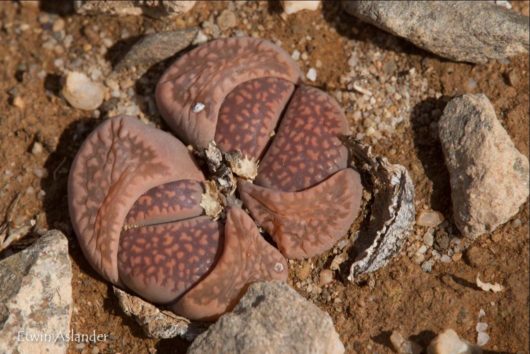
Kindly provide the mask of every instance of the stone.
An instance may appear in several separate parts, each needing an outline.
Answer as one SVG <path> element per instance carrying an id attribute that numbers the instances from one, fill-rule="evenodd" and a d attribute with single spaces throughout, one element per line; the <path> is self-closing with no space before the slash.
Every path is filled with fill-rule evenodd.
<path id="1" fill-rule="evenodd" d="M 154 305 L 136 296 L 130 294 L 120 289 L 113 287 L 114 294 L 116 295 L 120 307 L 126 315 L 132 317 L 141 327 L 146 335 L 151 338 L 167 339 L 179 336 L 191 341 L 199 334 L 203 332 L 207 328 L 199 323 L 191 323 L 188 319 L 176 315 L 170 311 L 165 311 L 160 309 Z"/>
<path id="2" fill-rule="evenodd" d="M 482 354 L 482 349 L 460 338 L 456 332 L 451 329 L 447 329 L 436 337 L 432 341 L 427 349 L 427 354 Z"/>
<path id="3" fill-rule="evenodd" d="M 68 242 L 66 236 L 56 229 L 47 232 L 27 248 L 0 261 L 0 329 L 0 347 L 3 353 L 67 353 L 69 342 L 64 337 L 70 333 L 70 322 L 73 305 L 72 300 L 72 288 L 71 284 L 72 274 L 71 262 L 68 253 Z"/>
<path id="4" fill-rule="evenodd" d="M 429 227 L 435 227 L 442 223 L 444 221 L 444 217 L 443 216 L 440 212 L 432 210 L 422 210 L 418 215 L 416 219 L 416 224 L 420 226 Z"/>
<path id="5" fill-rule="evenodd" d="M 225 314 L 204 333 L 198 336 L 188 349 L 188 354 L 211 353 L 261 353 L 265 354 L 280 353 L 318 353 L 335 354 L 344 353 L 344 348 L 334 327 L 330 316 L 300 295 L 285 282 L 260 282 L 252 284 L 246 293 L 231 313 Z"/>
<path id="6" fill-rule="evenodd" d="M 490 340 L 490 336 L 485 332 L 478 332 L 477 335 L 477 344 L 478 346 L 482 346 L 486 345 L 489 341 Z"/>
<path id="7" fill-rule="evenodd" d="M 217 24 L 221 30 L 225 30 L 236 27 L 237 25 L 237 18 L 234 12 L 228 9 L 222 11 L 221 14 L 220 14 L 217 19 Z"/>
<path id="8" fill-rule="evenodd" d="M 62 92 L 63 96 L 69 104 L 76 108 L 84 110 L 95 110 L 102 104 L 104 96 L 104 86 L 91 80 L 84 74 L 80 72 L 69 72 L 66 77 Z"/>
<path id="9" fill-rule="evenodd" d="M 417 46 L 448 59 L 476 63 L 483 63 L 490 59 L 502 59 L 522 53 L 528 53 L 529 45 L 529 34 L 528 17 L 495 5 L 493 2 L 483 1 L 479 2 L 451 1 L 395 1 L 342 1 L 343 7 L 349 13 L 388 32 L 407 39 Z"/>
<path id="10" fill-rule="evenodd" d="M 399 332 L 393 331 L 390 337 L 390 341 L 395 351 L 399 354 L 421 354 L 422 350 L 421 346 L 416 343 L 404 338 Z"/>
<path id="11" fill-rule="evenodd" d="M 312 11 L 317 10 L 320 2 L 320 0 L 293 0 L 295 1 L 284 0 L 283 3 L 284 12 L 289 15 L 295 13 L 299 11 L 306 10 Z"/>
<path id="12" fill-rule="evenodd" d="M 506 222 L 519 211 L 519 207 L 526 201 L 529 193 L 529 159 L 516 149 L 508 134 L 496 117 L 493 106 L 484 94 L 467 94 L 451 100 L 447 105 L 439 122 L 439 135 L 450 177 L 454 221 L 463 235 L 473 239 L 483 234 L 491 232 Z"/>
<path id="13" fill-rule="evenodd" d="M 195 0 L 158 1 L 129 0 L 117 1 L 101 1 L 79 0 L 73 2 L 77 13 L 82 14 L 94 15 L 101 14 L 123 16 L 139 16 L 144 14 L 155 17 L 166 16 L 174 17 L 186 13 L 192 9 L 195 4 Z"/>
<path id="14" fill-rule="evenodd" d="M 190 45 L 197 36 L 198 28 L 193 28 L 189 29 L 179 30 L 149 34 L 144 36 L 134 44 L 121 60 L 116 65 L 115 70 L 120 71 L 134 67 L 140 67 L 138 71 L 137 75 L 141 75 L 147 69 L 157 63 L 169 58 Z"/>
<path id="15" fill-rule="evenodd" d="M 317 77 L 317 73 L 316 69 L 312 68 L 310 68 L 307 73 L 306 76 L 309 80 L 314 82 L 315 81 Z"/>
<path id="16" fill-rule="evenodd" d="M 319 286 L 323 286 L 328 284 L 332 282 L 334 277 L 333 271 L 332 271 L 329 269 L 324 269 L 320 272 L 319 277 Z"/>

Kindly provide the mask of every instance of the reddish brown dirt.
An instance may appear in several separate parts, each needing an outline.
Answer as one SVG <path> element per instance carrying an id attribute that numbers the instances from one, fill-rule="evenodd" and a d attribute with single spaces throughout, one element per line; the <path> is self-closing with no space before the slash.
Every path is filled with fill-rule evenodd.
<path id="1" fill-rule="evenodd" d="M 69 236 L 74 275 L 73 286 L 75 307 L 71 327 L 78 333 L 110 333 L 110 341 L 80 347 L 72 342 L 70 353 L 108 353 L 185 352 L 187 345 L 182 339 L 156 340 L 146 338 L 139 326 L 122 314 L 109 286 L 88 265 L 80 251 L 70 225 L 67 209 L 66 182 L 69 166 L 82 140 L 101 119 L 69 106 L 58 94 L 60 72 L 53 62 L 58 58 L 68 60 L 86 51 L 90 40 L 82 28 L 94 24 L 116 43 L 125 29 L 132 36 L 143 34 L 146 29 L 167 30 L 194 26 L 216 16 L 228 4 L 221 2 L 199 3 L 190 13 L 175 19 L 159 20 L 141 17 L 90 17 L 58 12 L 66 20 L 65 31 L 73 36 L 73 44 L 65 54 L 43 49 L 42 32 L 51 30 L 39 22 L 40 9 L 4 1 L 0 6 L 0 148 L 0 214 L 2 218 L 16 195 L 20 196 L 9 217 L 15 225 L 35 217 L 38 229 L 58 228 Z M 354 285 L 338 278 L 316 292 L 295 286 L 303 279 L 317 284 L 320 270 L 332 260 L 325 255 L 313 260 L 293 263 L 290 282 L 299 291 L 330 313 L 348 353 L 391 353 L 389 335 L 395 329 L 425 346 L 442 329 L 452 328 L 469 341 L 475 342 L 479 310 L 483 309 L 487 315 L 480 320 L 488 323 L 491 339 L 485 347 L 492 353 L 528 353 L 529 256 L 527 204 L 513 219 L 490 235 L 482 237 L 458 259 L 450 263 L 436 262 L 431 273 L 426 273 L 405 254 L 397 258 L 388 266 Z M 302 66 L 304 71 L 320 60 L 316 85 L 330 91 L 343 88 L 340 78 L 346 72 L 351 48 L 369 53 L 377 51 L 395 60 L 397 77 L 412 67 L 440 97 L 427 97 L 414 104 L 408 115 L 411 124 L 399 124 L 392 135 L 374 144 L 374 151 L 408 168 L 415 183 L 417 209 L 424 206 L 441 211 L 450 221 L 451 207 L 449 182 L 439 142 L 429 134 L 430 124 L 438 119 L 446 101 L 451 97 L 466 92 L 483 92 L 491 99 L 500 120 L 521 152 L 528 156 L 529 92 L 528 55 L 523 55 L 503 63 L 493 62 L 483 65 L 474 65 L 443 60 L 339 12 L 335 5 L 326 5 L 323 11 L 296 14 L 284 19 L 272 3 L 243 4 L 234 10 L 239 17 L 238 29 L 280 42 L 290 53 L 295 48 L 309 56 Z M 506 289 L 498 294 L 480 291 L 474 284 L 478 273 L 485 281 L 501 283 Z M 528 15 L 528 2 L 514 3 L 515 10 Z M 14 250 L 22 248 L 37 236 L 31 235 L 14 246 Z M 41 143 L 45 149 L 39 154 L 31 153 L 35 142 Z M 313 269 L 304 275 L 301 271 L 305 264 L 313 264 Z M 420 237 L 427 229 L 417 226 L 414 232 Z M 299 46 L 305 36 L 312 36 L 305 46 Z M 364 126 L 354 126 L 354 132 L 364 132 Z M 14 97 L 22 98 L 23 106 L 15 104 Z M 246 17 L 248 26 L 241 20 Z"/>

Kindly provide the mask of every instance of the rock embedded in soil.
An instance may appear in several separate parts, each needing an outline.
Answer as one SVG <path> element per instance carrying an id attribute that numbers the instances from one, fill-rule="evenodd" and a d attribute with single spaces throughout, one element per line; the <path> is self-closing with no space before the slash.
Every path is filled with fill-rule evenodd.
<path id="1" fill-rule="evenodd" d="M 141 66 L 144 70 L 155 64 L 169 58 L 190 45 L 197 35 L 197 28 L 155 33 L 146 35 L 133 45 L 129 51 L 125 55 L 117 64 L 115 70 L 119 71 L 133 67 Z"/>
<path id="2" fill-rule="evenodd" d="M 68 252 L 68 241 L 64 234 L 56 230 L 50 230 L 26 249 L 0 261 L 0 282 L 2 286 L 0 290 L 0 351 L 8 353 L 67 353 L 68 341 L 64 338 L 59 337 L 52 340 L 28 340 L 29 336 L 48 335 L 65 335 L 69 334 L 72 308 L 72 288 L 71 284 L 72 274 L 71 264 Z"/>
<path id="3" fill-rule="evenodd" d="M 227 9 L 222 12 L 221 13 L 217 19 L 217 24 L 222 31 L 226 30 L 237 26 L 238 21 L 237 20 L 236 14 L 232 11 L 228 9 Z"/>
<path id="4" fill-rule="evenodd" d="M 528 53 L 529 45 L 529 34 L 528 17 L 505 9 L 487 1 L 478 2 L 452 1 L 407 2 L 403 1 L 392 2 L 382 1 L 343 1 L 343 7 L 349 13 L 388 32 L 406 39 L 420 47 L 441 56 L 452 60 L 476 63 L 483 63 L 490 59 L 503 59 L 521 53 Z"/>
<path id="5" fill-rule="evenodd" d="M 416 343 L 409 340 L 405 338 L 397 331 L 393 331 L 390 337 L 390 341 L 395 351 L 399 354 L 421 354 L 422 350 L 421 346 Z"/>
<path id="6" fill-rule="evenodd" d="M 69 104 L 76 108 L 84 110 L 95 110 L 102 104 L 104 96 L 104 86 L 91 80 L 84 74 L 80 72 L 69 72 L 66 77 L 62 93 L 63 96 Z"/>
<path id="7" fill-rule="evenodd" d="M 330 316 L 305 299 L 285 283 L 279 282 L 260 282 L 252 285 L 232 312 L 224 315 L 204 333 L 198 336 L 188 350 L 187 354 L 210 353 L 262 353 L 266 354 L 279 353 L 318 353 L 335 354 L 344 353 L 344 348 L 334 327 Z"/>
<path id="8" fill-rule="evenodd" d="M 120 307 L 126 315 L 132 317 L 142 328 L 145 334 L 151 338 L 159 338 L 164 339 L 173 338 L 179 336 L 192 341 L 196 336 L 204 331 L 205 327 L 200 325 L 200 323 L 192 323 L 188 320 L 169 311 L 164 311 L 140 298 L 115 287 L 112 288 L 116 296 Z"/>
<path id="9" fill-rule="evenodd" d="M 320 0 L 295 0 L 293 1 L 285 0 L 282 2 L 285 13 L 289 15 L 303 10 L 307 10 L 312 11 L 317 10 L 320 2 Z"/>
<path id="10" fill-rule="evenodd" d="M 519 207 L 526 201 L 529 193 L 529 159 L 518 151 L 506 131 L 496 117 L 493 106 L 484 94 L 466 94 L 449 101 L 439 122 L 439 135 L 450 177 L 454 221 L 462 234 L 471 238 L 475 238 L 483 234 L 491 232 L 506 222 L 519 211 Z"/>
<path id="11" fill-rule="evenodd" d="M 448 329 L 438 335 L 430 344 L 427 350 L 427 354 L 482 354 L 482 349 L 460 338 L 456 332 L 452 329 Z"/>
<path id="12" fill-rule="evenodd" d="M 435 227 L 442 223 L 444 221 L 444 217 L 443 216 L 440 212 L 432 210 L 422 210 L 418 215 L 416 219 L 416 224 L 420 226 L 431 227 Z"/>
<path id="13" fill-rule="evenodd" d="M 144 14 L 152 17 L 169 16 L 171 17 L 180 15 L 185 13 L 192 9 L 196 1 L 192 0 L 160 1 L 127 0 L 125 1 L 97 1 L 82 0 L 73 2 L 77 13 L 93 15 L 101 14 L 123 16 L 139 16 Z"/>

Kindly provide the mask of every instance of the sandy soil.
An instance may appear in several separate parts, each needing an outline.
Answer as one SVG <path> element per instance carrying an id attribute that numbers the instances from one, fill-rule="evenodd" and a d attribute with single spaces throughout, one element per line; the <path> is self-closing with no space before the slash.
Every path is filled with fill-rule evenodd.
<path id="1" fill-rule="evenodd" d="M 414 257 L 426 233 L 433 233 L 435 240 L 449 237 L 454 243 L 460 236 L 451 221 L 451 204 L 448 174 L 435 132 L 436 124 L 448 99 L 464 92 L 483 92 L 491 99 L 500 120 L 521 152 L 528 156 L 529 56 L 520 56 L 507 61 L 476 65 L 446 61 L 340 12 L 335 4 L 329 3 L 320 11 L 282 16 L 274 3 L 216 2 L 200 3 L 189 13 L 175 19 L 153 19 L 145 17 L 89 17 L 72 14 L 66 6 L 22 6 L 13 2 L 1 2 L 0 7 L 0 184 L 0 214 L 16 226 L 35 218 L 37 230 L 13 247 L 13 252 L 22 248 L 36 238 L 39 230 L 58 227 L 69 237 L 74 271 L 73 286 L 75 306 L 71 328 L 80 333 L 109 333 L 111 340 L 95 345 L 71 344 L 71 353 L 184 353 L 188 344 L 181 339 L 161 340 L 147 339 L 137 325 L 122 314 L 109 286 L 89 266 L 80 251 L 70 225 L 67 210 L 66 183 L 69 167 L 82 140 L 106 115 L 104 111 L 86 112 L 71 108 L 60 95 L 60 78 L 65 67 L 77 59 L 87 62 L 98 57 L 111 61 L 127 47 L 128 39 L 146 32 L 201 26 L 209 37 L 245 34 L 271 39 L 291 53 L 296 50 L 301 54 L 300 64 L 305 73 L 311 66 L 317 70 L 317 80 L 309 83 L 328 91 L 339 99 L 352 125 L 352 132 L 374 147 L 375 152 L 407 167 L 416 183 L 416 210 L 433 209 L 441 212 L 447 221 L 432 231 L 417 225 L 403 253 L 386 268 L 351 284 L 337 274 L 331 284 L 319 285 L 319 273 L 328 267 L 335 256 L 331 253 L 301 262 L 291 262 L 290 283 L 302 294 L 330 313 L 348 353 L 392 353 L 388 336 L 394 329 L 425 346 L 439 331 L 451 327 L 469 341 L 475 341 L 479 310 L 486 312 L 480 321 L 488 323 L 490 339 L 485 348 L 492 353 L 529 353 L 528 204 L 509 222 L 490 235 L 482 237 L 467 249 L 453 254 L 449 263 L 436 260 L 430 248 L 424 261 Z M 220 12 L 227 8 L 237 15 L 237 27 L 223 31 L 210 29 Z M 499 293 L 483 292 L 474 285 L 478 273 L 484 281 L 501 283 L 506 289 Z M 353 79 L 371 89 L 373 100 L 349 89 L 346 84 Z M 528 15 L 528 2 L 514 3 L 515 10 Z M 53 31 L 59 18 L 65 21 L 62 35 Z M 421 265 L 432 258 L 432 271 L 426 272 Z M 133 85 L 131 94 L 150 96 L 149 89 L 136 92 Z M 64 35 L 71 35 L 71 44 L 65 45 Z M 159 121 L 142 110 L 145 118 Z"/>

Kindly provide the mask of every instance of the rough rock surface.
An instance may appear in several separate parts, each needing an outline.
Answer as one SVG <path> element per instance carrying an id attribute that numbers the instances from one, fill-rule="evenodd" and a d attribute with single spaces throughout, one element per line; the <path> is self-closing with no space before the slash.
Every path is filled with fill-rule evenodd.
<path id="1" fill-rule="evenodd" d="M 498 226 L 508 221 L 519 209 L 520 205 L 526 201 L 529 193 L 529 159 L 517 150 L 506 131 L 496 117 L 494 109 L 487 97 L 482 94 L 467 94 L 460 97 L 455 98 L 448 103 L 439 122 L 439 134 L 450 176 L 454 218 L 457 226 L 464 235 L 474 238 L 482 234 L 493 231 Z"/>
<path id="2" fill-rule="evenodd" d="M 521 53 L 527 53 L 529 48 L 529 34 L 528 17 L 516 13 L 488 1 L 426 1 L 343 1 L 343 7 L 347 12 L 386 31 L 404 38 L 420 47 L 443 57 L 458 61 L 464 61 L 476 63 L 483 63 L 490 59 L 501 59 Z"/>
<path id="3" fill-rule="evenodd" d="M 209 353 L 271 353 L 315 353 L 338 354 L 344 352 L 344 348 L 334 327 L 330 317 L 315 305 L 306 300 L 284 282 L 263 282 L 251 285 L 248 291 L 232 312 L 223 316 L 204 333 L 197 337 L 188 350 L 188 354 Z"/>
<path id="4" fill-rule="evenodd" d="M 192 341 L 196 336 L 204 331 L 207 326 L 202 326 L 198 323 L 191 323 L 188 319 L 176 315 L 172 312 L 168 311 L 164 311 L 140 298 L 115 287 L 113 287 L 114 294 L 117 296 L 119 304 L 125 314 L 132 317 L 142 328 L 148 337 L 155 338 L 161 338 L 165 339 L 179 336 Z"/>
<path id="5" fill-rule="evenodd" d="M 139 41 L 135 43 L 123 58 L 119 62 L 116 66 L 116 70 L 118 71 L 136 66 L 140 66 L 145 69 L 152 65 L 168 58 L 190 45 L 197 34 L 197 28 L 181 30 L 155 33 L 144 36 Z"/>
<path id="6" fill-rule="evenodd" d="M 56 230 L 51 230 L 26 249 L 0 261 L 0 339 L 0 352 L 5 353 L 66 353 L 68 346 L 68 341 L 54 336 L 69 335 L 72 307 L 72 290 L 71 283 L 72 273 L 70 260 L 68 254 L 68 241 L 62 233 Z"/>
<path id="7" fill-rule="evenodd" d="M 165 16 L 176 16 L 189 11 L 195 4 L 196 0 L 157 1 L 141 0 L 111 1 L 100 1 L 76 0 L 74 4 L 77 12 L 81 14 L 105 14 L 123 16 L 131 15 L 138 16 L 143 14 L 154 17 Z"/>

